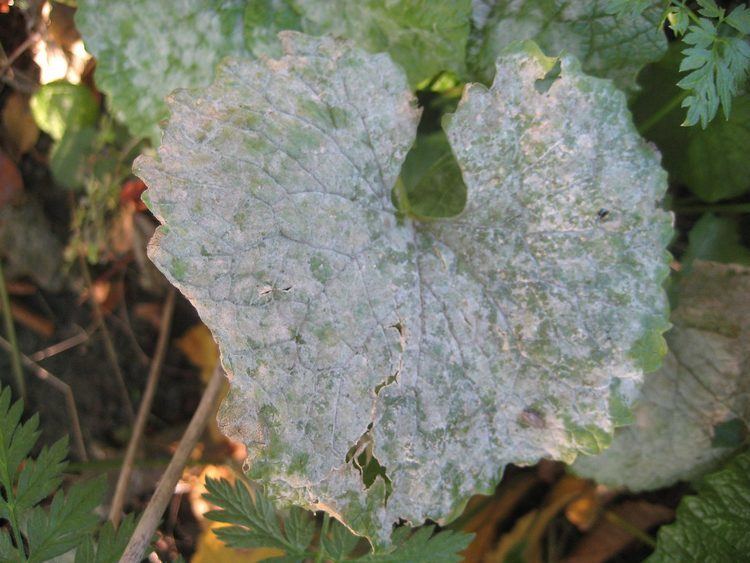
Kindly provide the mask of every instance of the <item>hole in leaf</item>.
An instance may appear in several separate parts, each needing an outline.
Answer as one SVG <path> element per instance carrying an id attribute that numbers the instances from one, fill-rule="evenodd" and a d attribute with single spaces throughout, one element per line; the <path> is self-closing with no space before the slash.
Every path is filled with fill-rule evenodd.
<path id="1" fill-rule="evenodd" d="M 383 480 L 385 487 L 385 503 L 392 492 L 392 484 L 390 479 L 387 475 L 386 469 L 373 454 L 372 423 L 370 423 L 366 430 L 360 438 L 348 451 L 346 457 L 346 463 L 352 463 L 355 468 L 359 471 L 365 488 L 368 489 L 373 485 L 378 477 Z"/>
<path id="2" fill-rule="evenodd" d="M 559 58 L 552 68 L 547 72 L 543 78 L 536 80 L 534 86 L 537 92 L 541 94 L 544 94 L 548 92 L 555 80 L 559 79 L 561 72 L 561 64 Z"/>
<path id="3" fill-rule="evenodd" d="M 390 375 L 373 389 L 377 396 L 383 388 L 396 382 L 401 371 L 402 364 L 402 360 L 399 360 L 399 364 L 394 373 Z M 406 330 L 404 326 L 401 322 L 399 322 L 389 327 L 398 331 L 400 339 L 400 343 L 402 354 L 406 346 Z"/>
<path id="4" fill-rule="evenodd" d="M 462 212 L 466 204 L 467 190 L 460 168 L 444 130 L 424 135 L 418 135 L 416 142 L 406 157 L 392 198 L 400 212 L 419 220 L 454 217 Z"/>

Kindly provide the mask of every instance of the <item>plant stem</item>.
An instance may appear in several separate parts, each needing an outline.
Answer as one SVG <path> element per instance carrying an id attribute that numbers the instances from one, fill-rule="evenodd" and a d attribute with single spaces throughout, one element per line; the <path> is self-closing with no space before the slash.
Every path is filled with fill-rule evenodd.
<path id="1" fill-rule="evenodd" d="M 77 409 L 72 390 L 69 385 L 45 369 L 23 354 L 19 353 L 20 361 L 40 379 L 51 386 L 64 395 L 66 406 L 71 424 L 71 432 L 74 444 L 80 459 L 84 462 L 88 460 L 82 433 Z M 9 351 L 13 348 L 10 342 L 0 336 L 0 346 Z"/>
<path id="2" fill-rule="evenodd" d="M 1 259 L 0 261 L 0 303 L 10 347 L 9 353 L 11 361 L 11 368 L 17 387 L 17 391 L 20 395 L 24 403 L 27 404 L 27 393 L 25 381 L 21 366 L 20 357 L 14 323 L 13 321 L 9 297 L 6 284 Z"/>
<path id="3" fill-rule="evenodd" d="M 132 405 L 118 360 L 116 351 L 103 314 L 94 294 L 93 289 L 93 282 L 82 250 L 79 254 L 79 262 L 89 296 L 89 300 L 91 304 L 96 322 L 102 333 L 106 352 L 112 368 L 117 386 L 122 399 L 124 408 L 129 422 L 132 426 L 135 421 L 135 416 Z"/>
<path id="4" fill-rule="evenodd" d="M 175 289 L 170 286 L 162 315 L 158 340 L 155 353 L 152 361 L 145 389 L 127 448 L 109 512 L 109 519 L 115 527 L 119 526 L 122 511 L 132 472 L 133 465 L 153 402 L 169 338 L 175 301 Z"/>
<path id="5" fill-rule="evenodd" d="M 649 535 L 626 520 L 611 511 L 606 511 L 604 515 L 607 520 L 614 525 L 628 533 L 653 549 L 656 549 L 656 541 Z"/>
<path id="6" fill-rule="evenodd" d="M 120 563 L 139 563 L 142 559 L 174 492 L 175 486 L 191 453 L 198 441 L 220 395 L 224 376 L 223 370 L 219 364 L 216 368 L 213 375 L 206 388 L 199 404 L 172 458 L 128 543 Z"/>
<path id="7" fill-rule="evenodd" d="M 639 134 L 644 135 L 657 124 L 673 110 L 680 105 L 683 100 L 689 95 L 689 91 L 681 91 L 647 119 L 638 127 Z"/>

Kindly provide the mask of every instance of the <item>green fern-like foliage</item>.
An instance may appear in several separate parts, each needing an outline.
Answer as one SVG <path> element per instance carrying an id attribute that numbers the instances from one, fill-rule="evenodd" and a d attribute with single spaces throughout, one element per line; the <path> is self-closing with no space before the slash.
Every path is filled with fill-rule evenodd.
<path id="1" fill-rule="evenodd" d="M 473 538 L 470 534 L 447 530 L 436 534 L 433 527 L 427 526 L 414 531 L 407 527 L 401 527 L 394 531 L 391 546 L 383 550 L 358 556 L 352 555 L 361 540 L 336 520 L 325 515 L 322 528 L 317 536 L 318 540 L 314 542 L 316 527 L 312 514 L 294 506 L 285 517 L 277 513 L 271 501 L 260 491 L 255 491 L 253 496 L 241 482 L 233 484 L 226 480 L 207 479 L 205 498 L 220 509 L 206 513 L 207 519 L 230 524 L 215 531 L 219 538 L 231 548 L 255 548 L 262 547 L 282 549 L 285 554 L 272 560 L 288 562 L 296 562 L 310 559 L 335 562 L 355 560 L 373 562 L 414 562 L 447 563 L 461 561 L 459 553 L 465 549 Z"/>
<path id="2" fill-rule="evenodd" d="M 109 522 L 102 526 L 98 534 L 98 541 L 95 541 L 93 534 L 86 535 L 76 550 L 74 563 L 118 563 L 137 524 L 137 520 L 134 515 L 128 514 L 121 522 L 117 529 Z"/>
<path id="3" fill-rule="evenodd" d="M 126 520 L 117 532 L 104 527 L 100 533 L 99 550 L 94 545 L 93 534 L 99 521 L 93 511 L 101 503 L 106 482 L 102 479 L 77 482 L 64 493 L 60 488 L 68 450 L 67 438 L 63 438 L 49 447 L 44 447 L 34 460 L 29 455 L 39 437 L 39 420 L 37 414 L 22 423 L 23 404 L 20 400 L 12 405 L 10 388 L 0 389 L 0 518 L 8 522 L 0 530 L 0 561 L 37 562 L 47 561 L 76 549 L 76 563 L 106 563 L 118 561 L 133 527 L 132 518 Z M 51 495 L 51 501 L 46 508 L 40 504 Z"/>
<path id="4" fill-rule="evenodd" d="M 664 20 L 668 21 L 669 27 L 685 46 L 680 69 L 686 75 L 676 84 L 685 91 L 681 106 L 687 110 L 683 125 L 690 126 L 700 123 L 704 130 L 722 108 L 725 119 L 729 119 L 733 98 L 742 91 L 750 73 L 750 10 L 742 3 L 730 11 L 718 6 L 715 0 L 696 0 L 697 10 L 690 9 L 687 0 L 660 0 L 664 7 Z M 609 10 L 614 13 L 627 14 L 639 13 L 653 4 L 653 0 L 610 0 Z"/>

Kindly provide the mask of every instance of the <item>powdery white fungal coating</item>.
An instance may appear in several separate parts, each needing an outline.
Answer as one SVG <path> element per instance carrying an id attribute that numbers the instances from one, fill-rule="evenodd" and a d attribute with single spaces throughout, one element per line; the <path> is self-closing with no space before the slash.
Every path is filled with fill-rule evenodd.
<path id="1" fill-rule="evenodd" d="M 533 39 L 549 54 L 567 53 L 577 57 L 587 73 L 613 79 L 618 86 L 625 89 L 634 89 L 637 72 L 647 63 L 659 60 L 666 53 L 667 39 L 661 28 L 662 10 L 658 5 L 646 10 L 642 15 L 614 16 L 608 8 L 612 0 L 472 0 L 472 20 L 474 27 L 470 49 L 470 62 L 481 79 L 491 81 L 496 56 L 513 41 Z"/>
<path id="2" fill-rule="evenodd" d="M 750 268 L 698 261 L 680 287 L 679 304 L 671 317 L 675 327 L 666 335 L 670 350 L 660 371 L 647 376 L 634 412 L 635 424 L 617 431 L 611 447 L 599 456 L 579 458 L 572 468 L 579 474 L 613 486 L 624 486 L 636 491 L 660 488 L 703 474 L 732 452 L 732 447 L 713 447 L 716 426 L 737 420 L 745 429 L 750 428 L 750 292 Z"/>
<path id="3" fill-rule="evenodd" d="M 159 122 L 169 116 L 164 98 L 177 88 L 202 87 L 208 85 L 213 78 L 215 65 L 226 55 L 239 49 L 240 38 L 233 36 L 236 23 L 241 16 L 236 0 L 172 0 L 168 2 L 155 2 L 148 0 L 82 0 L 77 4 L 76 23 L 84 38 L 86 47 L 97 59 L 96 78 L 97 86 L 108 95 L 107 100 L 113 114 L 127 125 L 133 135 L 147 137 L 157 146 L 160 134 Z"/>
<path id="4" fill-rule="evenodd" d="M 654 363 L 665 326 L 665 298 L 660 286 L 666 272 L 665 246 L 671 232 L 669 215 L 656 207 L 667 185 L 655 152 L 642 142 L 632 126 L 623 96 L 608 82 L 584 76 L 570 58 L 563 61 L 561 77 L 543 94 L 536 83 L 549 69 L 549 61 L 528 45 L 498 59 L 497 81 L 491 90 L 471 86 L 446 129 L 470 190 L 466 210 L 456 219 L 419 224 L 398 216 L 391 202 L 391 189 L 415 136 L 419 114 L 403 73 L 385 54 L 368 55 L 348 43 L 282 32 L 285 56 L 277 60 L 228 62 L 220 68 L 216 82 L 202 94 L 176 93 L 170 102 L 172 115 L 156 158 L 141 157 L 135 168 L 148 185 L 152 209 L 164 224 L 150 245 L 150 257 L 193 303 L 219 343 L 232 388 L 219 416 L 225 432 L 249 446 L 251 472 L 289 502 L 326 507 L 357 532 L 387 543 L 392 524 L 401 516 L 415 523 L 448 518 L 473 493 L 491 488 L 507 463 L 531 463 L 543 456 L 572 461 L 578 451 L 596 452 L 609 440 L 617 410 L 638 387 L 642 363 Z M 380 476 L 368 490 L 346 456 L 368 429 L 374 455 L 386 469 L 392 490 Z"/>

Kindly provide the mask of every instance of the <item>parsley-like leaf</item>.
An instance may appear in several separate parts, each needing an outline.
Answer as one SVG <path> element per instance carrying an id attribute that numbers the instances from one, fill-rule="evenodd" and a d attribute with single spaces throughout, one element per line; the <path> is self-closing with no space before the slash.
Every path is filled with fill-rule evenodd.
<path id="1" fill-rule="evenodd" d="M 48 511 L 36 506 L 31 512 L 28 521 L 26 533 L 29 546 L 29 562 L 42 562 L 63 554 L 76 547 L 98 523 L 98 517 L 92 512 L 100 502 L 105 491 L 106 482 L 103 478 L 95 480 L 78 482 L 65 494 L 61 491 L 56 492 Z"/>
<path id="2" fill-rule="evenodd" d="M 316 546 L 311 546 L 315 530 L 314 521 L 309 513 L 295 506 L 286 518 L 280 519 L 271 502 L 261 491 L 255 490 L 253 496 L 241 482 L 233 484 L 226 480 L 216 480 L 208 478 L 206 482 L 207 493 L 203 497 L 220 508 L 206 513 L 208 519 L 233 525 L 215 529 L 216 535 L 230 547 L 243 548 L 274 547 L 287 552 L 276 561 L 299 561 L 321 555 L 327 561 L 337 562 L 354 559 L 371 562 L 428 562 L 447 563 L 462 560 L 458 554 L 471 542 L 473 535 L 452 531 L 445 531 L 435 534 L 432 526 L 420 528 L 413 532 L 411 528 L 401 527 L 394 531 L 391 544 L 388 548 L 358 558 L 351 555 L 360 539 L 339 522 L 325 517 L 319 541 Z"/>
<path id="3" fill-rule="evenodd" d="M 398 528 L 393 535 L 393 545 L 390 549 L 364 557 L 364 561 L 415 563 L 419 562 L 430 563 L 446 563 L 462 561 L 460 552 L 467 548 L 474 535 L 448 530 L 434 534 L 434 527 L 427 526 L 419 529 L 410 535 L 409 528 Z"/>
<path id="4" fill-rule="evenodd" d="M 679 71 L 687 73 L 676 85 L 686 91 L 681 106 L 687 110 L 682 126 L 690 126 L 700 123 L 704 130 L 714 118 L 721 106 L 725 118 L 729 119 L 733 99 L 740 91 L 750 72 L 750 44 L 747 37 L 750 33 L 750 10 L 744 5 L 737 6 L 729 14 L 713 0 L 698 0 L 697 14 L 682 1 L 671 0 L 664 12 L 670 28 L 687 46 L 682 52 L 684 57 Z M 607 12 L 623 15 L 638 15 L 651 3 L 645 0 L 609 0 Z"/>
<path id="5" fill-rule="evenodd" d="M 24 405 L 19 401 L 12 405 L 10 389 L 0 389 L 0 517 L 9 522 L 0 532 L 0 560 L 37 562 L 46 561 L 63 554 L 86 542 L 86 538 L 99 521 L 93 511 L 101 501 L 105 485 L 104 479 L 76 483 L 65 493 L 59 490 L 62 479 L 62 472 L 67 464 L 67 438 L 63 438 L 49 447 L 44 447 L 35 461 L 28 457 L 39 436 L 38 417 L 34 416 L 24 423 L 20 421 Z M 54 492 L 54 496 L 48 509 L 43 508 L 38 504 Z M 119 553 L 113 557 L 95 560 L 103 563 L 117 560 Z M 93 561 L 89 558 L 77 560 Z"/>
<path id="6" fill-rule="evenodd" d="M 77 548 L 76 553 L 75 563 L 117 563 L 120 559 L 138 521 L 133 514 L 129 514 L 122 521 L 116 530 L 109 521 L 99 530 L 98 541 L 94 542 L 93 536 L 87 536 L 82 544 Z"/>
<path id="7" fill-rule="evenodd" d="M 228 546 L 238 548 L 271 547 L 282 549 L 291 554 L 302 555 L 307 545 L 300 549 L 299 544 L 300 537 L 299 530 L 296 530 L 291 542 L 280 527 L 277 515 L 271 502 L 262 492 L 256 490 L 253 498 L 247 488 L 240 483 L 232 484 L 225 479 L 217 480 L 208 478 L 206 482 L 207 493 L 203 496 L 221 509 L 208 512 L 205 516 L 211 520 L 232 524 L 232 526 L 219 528 L 214 531 Z"/>

